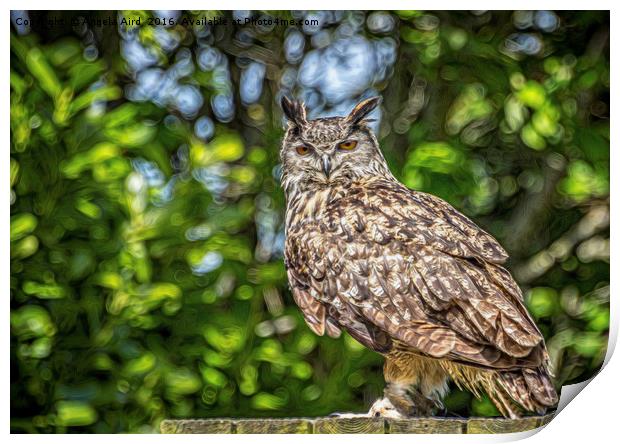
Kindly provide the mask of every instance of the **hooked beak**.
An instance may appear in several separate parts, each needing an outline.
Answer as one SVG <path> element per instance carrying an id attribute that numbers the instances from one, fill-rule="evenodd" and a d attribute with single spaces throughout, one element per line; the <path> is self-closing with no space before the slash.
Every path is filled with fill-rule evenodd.
<path id="1" fill-rule="evenodd" d="M 327 155 L 323 155 L 322 157 L 322 161 L 323 171 L 326 177 L 329 178 L 331 170 L 331 161 L 329 156 Z"/>

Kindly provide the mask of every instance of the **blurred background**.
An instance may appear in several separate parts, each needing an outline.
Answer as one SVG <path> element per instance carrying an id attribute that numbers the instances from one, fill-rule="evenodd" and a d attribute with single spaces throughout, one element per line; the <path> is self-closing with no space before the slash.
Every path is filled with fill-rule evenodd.
<path id="1" fill-rule="evenodd" d="M 383 106 L 375 112 L 375 127 L 392 172 L 409 187 L 441 196 L 498 238 L 512 256 L 508 266 L 522 287 L 529 307 L 546 337 L 559 386 L 590 378 L 600 366 L 606 350 L 609 315 L 609 12 L 502 11 L 442 12 L 282 11 L 142 11 L 78 12 L 12 11 L 11 16 L 11 224 L 11 428 L 13 432 L 155 432 L 162 418 L 317 416 L 337 411 L 365 411 L 382 392 L 382 358 L 344 334 L 339 340 L 317 337 L 306 327 L 288 289 L 282 257 L 284 200 L 279 184 L 278 150 L 284 124 L 278 104 L 282 93 L 305 100 L 311 117 L 346 114 L 361 98 L 381 94 Z M 450 415 L 497 415 L 491 403 L 454 388 L 446 402 Z"/>

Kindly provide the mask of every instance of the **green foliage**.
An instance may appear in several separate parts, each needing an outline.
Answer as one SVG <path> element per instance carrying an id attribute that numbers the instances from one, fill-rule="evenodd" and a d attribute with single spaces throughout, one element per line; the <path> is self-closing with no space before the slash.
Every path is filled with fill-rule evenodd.
<path id="1" fill-rule="evenodd" d="M 28 35 L 11 34 L 11 422 L 13 431 L 150 432 L 166 417 L 267 416 L 311 416 L 346 410 L 363 411 L 382 392 L 381 358 L 346 335 L 337 340 L 312 335 L 291 299 L 281 256 L 260 241 L 259 220 L 269 220 L 276 238 L 283 230 L 283 196 L 274 172 L 282 129 L 275 100 L 282 61 L 272 60 L 260 102 L 240 109 L 232 123 L 217 124 L 211 141 L 195 136 L 192 119 L 147 101 L 131 101 L 123 94 L 130 80 L 114 27 L 98 35 L 99 56 L 86 55 L 84 38 L 67 29 L 59 33 L 35 29 Z M 513 14 L 502 11 L 484 14 L 400 11 L 391 15 L 397 20 L 398 60 L 392 77 L 379 87 L 385 100 L 379 139 L 395 174 L 407 185 L 445 198 L 495 235 L 513 256 L 509 265 L 524 290 L 526 302 L 545 333 L 559 384 L 588 378 L 599 368 L 605 353 L 609 316 L 609 114 L 608 13 L 560 13 L 560 28 L 545 36 L 547 52 L 532 57 L 507 52 L 503 42 L 514 32 Z M 457 390 L 445 402 L 450 410 L 460 414 L 497 415 L 490 402 Z M 224 87 L 216 77 L 198 70 L 190 76 L 207 100 Z M 280 53 L 285 29 L 275 27 L 250 47 Z M 229 57 L 235 83 L 239 77 L 230 28 L 214 44 Z M 171 65 L 150 27 L 143 28 L 139 36 L 165 66 Z M 225 186 L 220 190 L 199 179 L 207 171 Z M 172 28 L 185 36 L 183 47 L 193 48 L 197 43 L 181 27 Z M 139 165 L 161 172 L 153 178 L 139 169 Z"/>

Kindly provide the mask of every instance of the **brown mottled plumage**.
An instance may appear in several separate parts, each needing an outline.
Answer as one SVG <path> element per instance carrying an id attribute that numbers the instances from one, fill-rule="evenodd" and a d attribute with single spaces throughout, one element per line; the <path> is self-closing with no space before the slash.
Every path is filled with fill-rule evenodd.
<path id="1" fill-rule="evenodd" d="M 374 135 L 362 119 L 378 104 L 378 97 L 361 102 L 347 117 L 308 120 L 303 105 L 284 98 L 281 105 L 289 121 L 281 152 L 283 167 L 282 183 L 287 199 L 285 260 L 293 295 L 311 329 L 317 334 L 337 337 L 343 329 L 361 343 L 385 356 L 386 398 L 399 415 L 428 415 L 441 405 L 448 378 L 477 395 L 485 390 L 503 415 L 517 418 L 523 410 L 541 413 L 558 402 L 548 368 L 548 357 L 543 337 L 524 306 L 521 291 L 508 272 L 501 265 L 508 257 L 497 241 L 444 201 L 432 195 L 410 190 L 398 182 L 389 171 Z"/>

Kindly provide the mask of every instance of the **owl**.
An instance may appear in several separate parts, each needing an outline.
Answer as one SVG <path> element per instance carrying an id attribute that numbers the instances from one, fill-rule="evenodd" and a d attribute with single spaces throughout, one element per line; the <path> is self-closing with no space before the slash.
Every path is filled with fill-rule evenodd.
<path id="1" fill-rule="evenodd" d="M 384 356 L 385 396 L 374 403 L 368 414 L 396 418 L 433 415 L 443 408 L 442 399 L 448 391 L 448 380 L 480 397 L 485 391 L 502 415 L 513 418 L 528 412 L 542 414 L 557 403 L 557 395 L 552 383 L 548 353 L 541 333 L 525 307 L 521 290 L 503 265 L 508 255 L 495 239 L 439 197 L 406 188 L 391 174 L 366 117 L 381 102 L 378 97 L 362 101 L 345 117 L 308 119 L 304 105 L 284 97 L 281 104 L 288 123 L 281 147 L 282 185 L 286 199 L 285 232 L 285 263 L 292 294 L 308 325 L 316 334 L 337 337 L 344 331 L 368 348 Z"/>

